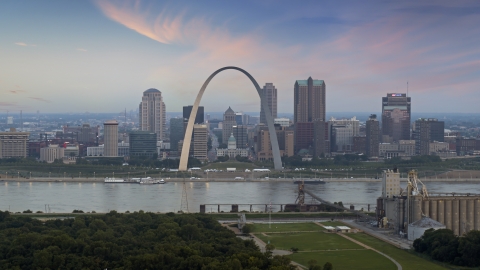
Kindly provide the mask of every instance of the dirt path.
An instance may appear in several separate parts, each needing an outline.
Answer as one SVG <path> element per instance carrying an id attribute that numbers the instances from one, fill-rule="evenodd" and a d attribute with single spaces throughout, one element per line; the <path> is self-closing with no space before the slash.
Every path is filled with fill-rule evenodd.
<path id="1" fill-rule="evenodd" d="M 359 245 L 365 247 L 363 248 L 369 249 L 378 253 L 392 261 L 397 267 L 398 270 L 402 270 L 402 266 L 395 260 L 391 257 L 365 244 L 345 235 L 346 234 L 339 233 L 338 235 L 347 239 Z"/>

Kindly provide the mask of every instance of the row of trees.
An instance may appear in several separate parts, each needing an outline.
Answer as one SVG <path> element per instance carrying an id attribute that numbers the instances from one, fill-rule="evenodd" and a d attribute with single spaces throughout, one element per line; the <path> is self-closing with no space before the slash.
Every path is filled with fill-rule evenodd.
<path id="1" fill-rule="evenodd" d="M 446 229 L 440 229 L 438 230 L 428 229 L 421 238 L 416 239 L 413 244 L 415 251 L 429 256 L 435 260 L 460 266 L 475 267 L 480 267 L 480 231 L 473 230 L 460 237 L 454 235 L 452 230 Z"/>
<path id="2" fill-rule="evenodd" d="M 366 161 L 367 159 L 366 155 L 348 154 L 338 155 L 332 158 L 324 158 L 315 157 L 310 161 L 303 161 L 302 156 L 296 155 L 289 157 L 282 157 L 282 161 L 286 166 L 291 167 L 315 167 L 320 166 L 343 165 L 347 166 L 354 165 L 358 165 L 362 161 Z"/>
<path id="3" fill-rule="evenodd" d="M 0 269 L 293 269 L 289 258 L 281 256 L 273 256 L 269 253 L 262 253 L 252 240 L 245 241 L 236 237 L 234 233 L 223 227 L 215 220 L 205 215 L 176 215 L 172 213 L 160 215 L 141 211 L 130 214 L 120 214 L 114 211 L 104 215 L 92 216 L 84 215 L 71 219 L 42 221 L 26 217 L 15 217 L 0 211 Z"/>

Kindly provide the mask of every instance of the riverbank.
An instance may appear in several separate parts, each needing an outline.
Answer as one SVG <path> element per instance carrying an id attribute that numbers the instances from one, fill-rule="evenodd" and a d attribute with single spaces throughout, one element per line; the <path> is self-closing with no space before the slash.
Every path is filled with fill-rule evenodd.
<path id="1" fill-rule="evenodd" d="M 291 182 L 298 181 L 298 178 L 266 178 L 246 179 L 216 178 L 197 178 L 193 179 L 189 178 L 161 178 L 168 182 L 215 182 L 273 182 L 271 183 L 280 182 Z M 0 180 L 0 182 L 56 182 L 89 183 L 104 183 L 104 178 L 54 178 L 18 178 L 15 177 L 11 178 L 4 178 Z M 322 180 L 327 183 L 332 182 L 381 182 L 383 179 L 363 178 L 327 178 Z M 444 178 L 440 179 L 430 178 L 420 179 L 423 182 L 480 182 L 480 178 Z M 406 182 L 407 178 L 402 178 L 400 182 Z M 136 184 L 134 181 L 130 184 Z"/>

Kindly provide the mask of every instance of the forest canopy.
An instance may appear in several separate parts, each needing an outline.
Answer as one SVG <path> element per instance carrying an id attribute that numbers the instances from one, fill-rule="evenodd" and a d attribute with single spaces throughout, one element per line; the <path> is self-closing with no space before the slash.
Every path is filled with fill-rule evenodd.
<path id="1" fill-rule="evenodd" d="M 25 216 L 12 216 L 7 212 L 0 211 L 0 269 L 292 269 L 289 258 L 281 256 L 273 256 L 269 253 L 262 253 L 252 240 L 242 240 L 236 237 L 234 233 L 223 227 L 215 220 L 205 215 L 197 214 L 162 214 L 146 213 L 142 211 L 129 214 L 121 214 L 114 211 L 104 215 L 82 215 L 72 218 L 43 221 Z"/>

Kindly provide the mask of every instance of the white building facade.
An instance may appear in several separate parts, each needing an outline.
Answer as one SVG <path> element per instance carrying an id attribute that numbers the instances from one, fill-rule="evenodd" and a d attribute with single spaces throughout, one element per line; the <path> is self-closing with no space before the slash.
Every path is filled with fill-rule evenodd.
<path id="1" fill-rule="evenodd" d="M 44 161 L 48 163 L 52 163 L 57 159 L 63 159 L 64 155 L 64 151 L 65 149 L 56 144 L 52 144 L 47 147 L 41 148 L 40 151 L 40 161 Z"/>

